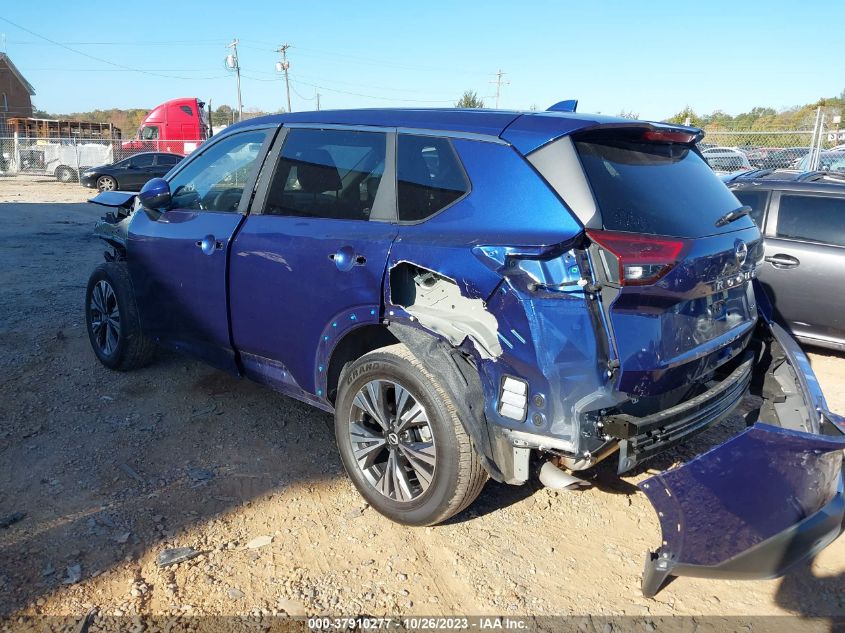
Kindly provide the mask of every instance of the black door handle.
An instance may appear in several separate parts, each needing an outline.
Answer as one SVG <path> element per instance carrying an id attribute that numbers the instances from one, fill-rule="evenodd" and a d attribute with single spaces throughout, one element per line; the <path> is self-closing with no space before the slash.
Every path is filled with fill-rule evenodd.
<path id="1" fill-rule="evenodd" d="M 792 268 L 796 267 L 800 265 L 800 260 L 792 256 L 783 253 L 779 253 L 774 255 L 765 257 L 765 261 L 773 265 L 773 267 L 781 269 Z"/>

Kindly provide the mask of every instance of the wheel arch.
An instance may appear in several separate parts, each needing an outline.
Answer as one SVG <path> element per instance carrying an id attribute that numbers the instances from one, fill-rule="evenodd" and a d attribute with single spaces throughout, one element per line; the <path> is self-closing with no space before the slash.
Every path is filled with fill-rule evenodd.
<path id="1" fill-rule="evenodd" d="M 344 366 L 369 352 L 401 342 L 387 326 L 377 323 L 366 323 L 348 330 L 337 342 L 332 349 L 325 365 L 325 391 L 327 399 L 334 405 L 336 398 L 339 378 Z"/>
<path id="2" fill-rule="evenodd" d="M 425 362 L 431 372 L 442 381 L 442 386 L 449 392 L 456 407 L 461 424 L 472 441 L 485 469 L 495 481 L 506 482 L 509 478 L 498 465 L 502 460 L 494 449 L 494 442 L 490 434 L 484 410 L 484 393 L 478 368 L 473 358 L 446 340 L 421 328 L 394 322 L 389 325 L 390 332 L 416 356 Z"/>

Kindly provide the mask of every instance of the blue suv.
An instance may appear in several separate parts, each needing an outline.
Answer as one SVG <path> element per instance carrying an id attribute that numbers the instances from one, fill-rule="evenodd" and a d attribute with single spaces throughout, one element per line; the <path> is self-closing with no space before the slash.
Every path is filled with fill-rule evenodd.
<path id="1" fill-rule="evenodd" d="M 694 128 L 578 114 L 567 103 L 541 113 L 470 110 L 361 110 L 296 113 L 245 121 L 212 138 L 163 178 L 149 181 L 140 193 L 104 192 L 93 201 L 113 208 L 95 230 L 112 247 L 89 281 L 84 309 L 93 351 L 105 366 L 123 371 L 146 364 L 156 343 L 183 351 L 231 373 L 242 375 L 334 414 L 337 445 L 346 471 L 367 502 L 390 519 L 409 525 L 436 525 L 469 506 L 489 479 L 522 485 L 542 466 L 546 482 L 578 482 L 574 474 L 614 457 L 620 472 L 728 417 L 749 393 L 760 396 L 748 416 L 749 428 L 715 449 L 640 484 L 658 511 L 664 543 L 647 557 L 643 591 L 652 596 L 670 575 L 773 576 L 822 548 L 841 532 L 845 514 L 842 487 L 843 419 L 829 411 L 804 353 L 774 319 L 754 275 L 763 252 L 760 232 L 739 202 L 713 173 L 695 146 L 703 134 Z"/>

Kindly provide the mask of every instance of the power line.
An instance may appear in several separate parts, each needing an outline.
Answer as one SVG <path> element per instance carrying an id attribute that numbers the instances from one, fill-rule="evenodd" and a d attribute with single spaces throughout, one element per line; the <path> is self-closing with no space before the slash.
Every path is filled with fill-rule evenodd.
<path id="1" fill-rule="evenodd" d="M 337 53 L 318 49 L 304 48 L 296 45 L 297 52 L 301 54 L 304 51 L 306 55 L 319 56 L 326 56 L 352 60 L 369 65 L 376 65 L 390 67 L 407 70 L 434 72 L 443 72 L 443 67 L 434 67 L 405 64 L 386 61 L 379 59 L 365 57 L 343 53 Z M 477 76 L 486 75 L 487 73 L 482 71 L 468 70 L 450 68 L 450 72 Z"/>
<path id="2" fill-rule="evenodd" d="M 132 69 L 108 68 L 49 68 L 27 67 L 27 71 L 48 72 L 95 72 L 99 73 L 118 72 L 138 72 L 138 70 Z M 146 72 L 156 72 L 160 70 L 163 72 L 199 72 L 206 69 L 142 69 Z M 225 78 L 228 75 L 214 75 L 216 76 L 196 77 L 186 77 L 182 80 L 208 80 Z"/>
<path id="3" fill-rule="evenodd" d="M 291 79 L 290 81 L 295 84 L 297 83 L 318 89 L 336 93 L 367 98 L 384 101 L 415 103 L 427 103 L 432 104 L 453 103 L 453 100 L 422 100 L 401 98 L 385 97 L 335 89 L 320 85 L 300 80 Z"/>
<path id="4" fill-rule="evenodd" d="M 121 69 L 159 77 L 171 79 L 188 80 L 192 78 L 164 74 L 132 67 L 121 64 L 83 52 L 39 34 L 4 17 L 0 17 L 1 20 L 36 37 L 44 40 L 52 44 L 79 55 Z"/>
<path id="5" fill-rule="evenodd" d="M 316 77 L 309 75 L 296 74 L 297 76 L 311 81 L 327 83 L 353 86 L 375 90 L 383 90 L 391 92 L 402 92 L 416 94 L 430 94 L 430 91 L 424 90 L 399 88 L 361 84 L 357 82 L 348 82 L 339 80 Z"/>
<path id="6" fill-rule="evenodd" d="M 183 45 L 202 46 L 214 44 L 219 44 L 219 40 L 184 40 L 142 41 L 102 41 L 98 42 L 84 41 L 73 41 L 55 42 L 56 44 L 61 45 L 102 46 L 138 46 L 161 45 Z M 24 40 L 19 41 L 15 40 L 10 40 L 6 43 L 18 45 L 39 45 L 40 42 Z"/>

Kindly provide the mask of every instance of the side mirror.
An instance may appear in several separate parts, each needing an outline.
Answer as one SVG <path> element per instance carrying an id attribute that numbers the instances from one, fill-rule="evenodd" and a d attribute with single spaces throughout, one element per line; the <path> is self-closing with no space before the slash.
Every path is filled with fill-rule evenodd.
<path id="1" fill-rule="evenodd" d="M 143 207 L 152 211 L 160 211 L 168 209 L 171 204 L 171 193 L 169 184 L 164 178 L 153 178 L 144 185 L 138 195 L 138 199 Z"/>

